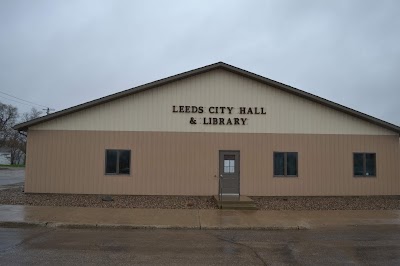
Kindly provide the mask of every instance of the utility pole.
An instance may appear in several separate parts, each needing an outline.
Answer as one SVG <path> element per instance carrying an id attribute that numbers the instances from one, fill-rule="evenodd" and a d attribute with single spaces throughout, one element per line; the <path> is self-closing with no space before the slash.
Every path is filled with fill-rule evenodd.
<path id="1" fill-rule="evenodd" d="M 55 109 L 52 109 L 48 107 L 45 109 L 41 109 L 47 112 L 46 113 L 48 116 L 50 113 L 50 111 L 55 111 Z"/>

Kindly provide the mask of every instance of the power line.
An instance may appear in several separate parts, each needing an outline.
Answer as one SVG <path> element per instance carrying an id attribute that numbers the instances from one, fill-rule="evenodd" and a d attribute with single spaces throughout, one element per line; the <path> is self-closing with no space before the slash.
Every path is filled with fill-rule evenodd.
<path id="1" fill-rule="evenodd" d="M 15 102 L 19 104 L 22 104 L 27 106 L 37 108 L 31 104 L 26 103 L 16 100 L 5 97 L 0 95 L 0 99 L 1 98 L 11 101 Z M 49 115 L 51 111 L 55 111 L 55 109 L 47 107 L 45 109 L 41 109 L 45 111 L 47 115 Z"/>
<path id="2" fill-rule="evenodd" d="M 48 108 L 48 106 L 46 106 L 39 104 L 29 101 L 22 99 L 7 93 L 0 91 L 0 93 L 4 94 L 8 96 L 12 97 L 25 102 L 36 105 L 42 107 Z"/>
<path id="3" fill-rule="evenodd" d="M 13 101 L 17 103 L 32 107 L 35 107 L 31 104 L 29 104 L 22 102 L 12 99 L 10 99 L 0 95 L 0 99 L 1 98 L 8 100 Z"/>

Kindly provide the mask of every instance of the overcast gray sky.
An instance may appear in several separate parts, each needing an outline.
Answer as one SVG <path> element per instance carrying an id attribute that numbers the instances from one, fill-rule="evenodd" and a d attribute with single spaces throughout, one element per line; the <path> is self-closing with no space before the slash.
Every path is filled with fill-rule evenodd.
<path id="1" fill-rule="evenodd" d="M 282 1 L 118 1 L 83 0 L 37 1 L 0 0 L 0 91 L 29 101 L 60 110 L 104 96 L 162 78 L 206 65 L 221 61 L 303 90 L 395 124 L 400 125 L 400 1 L 335 0 L 329 1 L 288 0 Z M 16 104 L 23 113 L 32 107 L 11 101 L 11 97 L 0 93 L 0 102 Z"/>

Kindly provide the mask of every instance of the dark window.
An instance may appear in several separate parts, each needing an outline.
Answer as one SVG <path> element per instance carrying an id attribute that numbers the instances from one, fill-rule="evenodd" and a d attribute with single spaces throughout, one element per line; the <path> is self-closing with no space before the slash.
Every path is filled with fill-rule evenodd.
<path id="1" fill-rule="evenodd" d="M 129 175 L 130 173 L 130 159 L 131 151 L 129 150 L 106 150 L 106 174 L 125 174 Z"/>
<path id="2" fill-rule="evenodd" d="M 274 176 L 297 176 L 298 174 L 298 153 L 296 152 L 274 152 Z"/>
<path id="3" fill-rule="evenodd" d="M 354 172 L 354 176 L 376 176 L 376 154 L 374 153 L 354 153 L 353 156 Z"/>
<path id="4" fill-rule="evenodd" d="M 106 173 L 112 173 L 116 174 L 117 172 L 118 150 L 107 150 L 106 153 Z"/>
<path id="5" fill-rule="evenodd" d="M 364 154 L 359 153 L 355 153 L 354 156 L 354 160 L 353 158 L 354 164 L 354 176 L 363 176 L 364 174 Z"/>
<path id="6" fill-rule="evenodd" d="M 297 153 L 289 152 L 291 153 L 286 153 L 287 159 L 286 157 L 287 166 L 287 170 L 286 175 L 298 176 L 297 175 Z"/>
<path id="7" fill-rule="evenodd" d="M 278 176 L 278 175 L 282 176 L 285 175 L 284 165 L 285 165 L 284 161 L 285 155 L 284 153 L 276 152 L 274 154 L 274 175 Z"/>

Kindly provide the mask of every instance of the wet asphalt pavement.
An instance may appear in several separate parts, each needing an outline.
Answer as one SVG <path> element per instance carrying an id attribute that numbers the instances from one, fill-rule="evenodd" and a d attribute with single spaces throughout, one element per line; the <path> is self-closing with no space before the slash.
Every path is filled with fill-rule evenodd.
<path id="1" fill-rule="evenodd" d="M 0 190 L 12 187 L 12 186 L 21 185 L 23 184 L 25 175 L 25 169 L 16 168 L 16 169 L 11 168 L 9 169 L 0 169 Z"/>
<path id="2" fill-rule="evenodd" d="M 69 229 L 27 228 L 0 228 L 0 265 L 40 264 L 49 265 L 75 265 L 79 264 L 100 265 L 125 265 L 140 264 L 155 265 L 159 264 L 178 265 L 287 265 L 291 264 L 310 265 L 361 265 L 400 265 L 400 226 L 359 226 L 316 230 L 249 231 L 241 230 L 171 230 Z"/>

